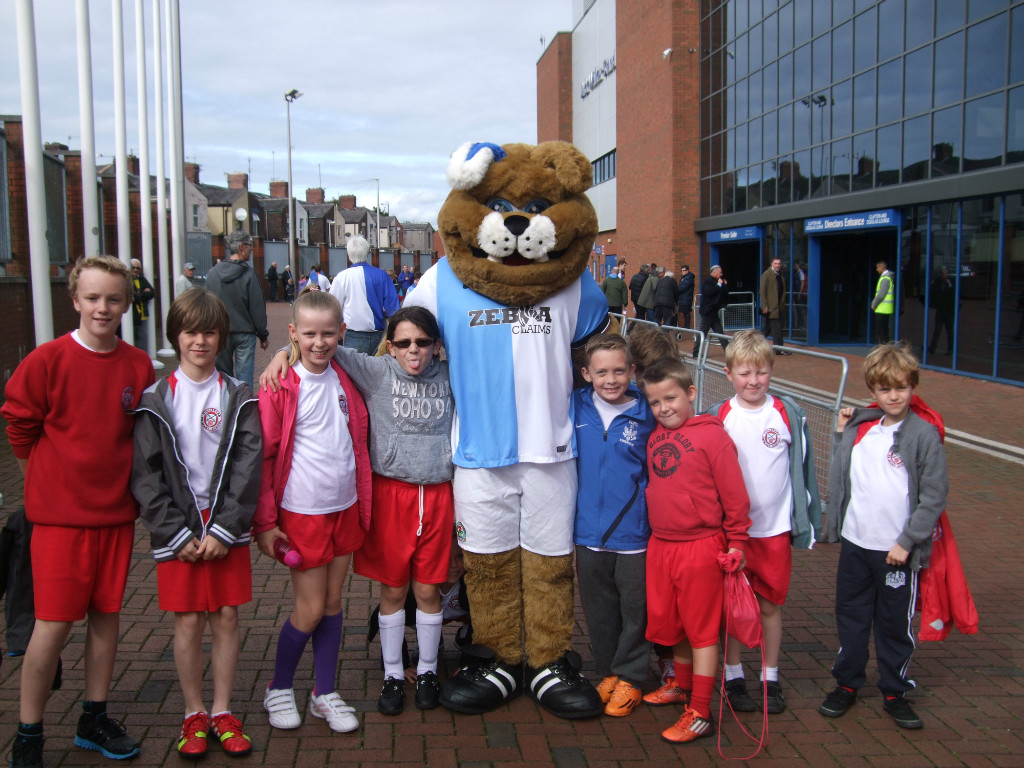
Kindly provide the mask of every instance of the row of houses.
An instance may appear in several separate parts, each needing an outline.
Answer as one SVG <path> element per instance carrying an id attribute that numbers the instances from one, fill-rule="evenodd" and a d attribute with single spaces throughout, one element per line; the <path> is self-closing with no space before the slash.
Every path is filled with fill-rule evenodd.
<path id="1" fill-rule="evenodd" d="M 287 181 L 271 181 L 268 194 L 250 190 L 247 173 L 228 174 L 226 187 L 201 182 L 199 165 L 186 162 L 184 170 L 186 243 L 182 261 L 195 262 L 200 280 L 215 261 L 225 257 L 225 236 L 240 228 L 252 234 L 255 246 L 251 263 L 265 284 L 266 268 L 275 260 L 281 269 L 290 261 L 287 244 L 289 233 Z M 422 271 L 444 254 L 439 237 L 429 222 L 401 222 L 397 217 L 358 206 L 355 195 L 343 195 L 329 202 L 322 188 L 311 188 L 295 205 L 296 249 L 293 273 L 305 271 L 317 263 L 332 273 L 347 266 L 346 240 L 359 233 L 372 243 L 372 263 L 383 268 L 397 270 L 406 265 Z M 4 386 L 16 366 L 35 345 L 33 319 L 23 134 L 21 116 L 0 115 L 0 304 L 5 318 L 0 339 L 0 386 Z M 85 251 L 81 153 L 55 142 L 44 147 L 44 181 L 54 334 L 64 333 L 77 326 L 77 317 L 67 296 L 67 270 Z M 118 255 L 116 168 L 110 164 L 97 167 L 97 190 L 100 252 Z M 128 173 L 131 256 L 142 256 L 141 208 L 138 158 L 128 157 Z M 167 308 L 159 306 L 160 284 L 165 280 L 174 283 L 168 267 L 156 267 L 157 274 L 147 276 L 157 289 L 158 299 L 151 308 L 159 322 Z M 149 203 L 154 223 L 160 214 L 156 207 L 155 182 Z M 156 262 L 159 251 L 154 224 L 152 251 Z"/>

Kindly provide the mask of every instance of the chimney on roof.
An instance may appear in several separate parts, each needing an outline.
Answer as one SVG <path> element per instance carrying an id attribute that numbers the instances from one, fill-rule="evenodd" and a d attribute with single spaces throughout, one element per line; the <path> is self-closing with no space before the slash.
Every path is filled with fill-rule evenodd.
<path id="1" fill-rule="evenodd" d="M 356 199 L 355 195 L 340 195 L 338 201 L 339 208 L 346 210 L 355 210 L 356 206 Z"/>
<path id="2" fill-rule="evenodd" d="M 277 181 L 271 181 L 269 185 L 270 195 L 273 198 L 288 198 L 288 181 L 279 180 Z"/>
<path id="3" fill-rule="evenodd" d="M 321 186 L 316 188 L 307 188 L 306 193 L 306 202 L 312 204 L 323 204 L 325 201 L 325 191 Z"/>
<path id="4" fill-rule="evenodd" d="M 184 177 L 197 186 L 200 182 L 199 176 L 200 170 L 199 164 L 192 162 L 185 162 L 184 167 Z"/>
<path id="5" fill-rule="evenodd" d="M 58 142 L 48 142 L 44 144 L 44 150 L 56 154 L 61 154 L 69 149 L 68 145 Z"/>
<path id="6" fill-rule="evenodd" d="M 248 173 L 227 173 L 228 187 L 231 189 L 243 189 L 248 190 Z"/>
<path id="7" fill-rule="evenodd" d="M 138 176 L 140 172 L 140 162 L 138 157 L 134 155 L 127 155 L 127 170 L 129 174 Z"/>

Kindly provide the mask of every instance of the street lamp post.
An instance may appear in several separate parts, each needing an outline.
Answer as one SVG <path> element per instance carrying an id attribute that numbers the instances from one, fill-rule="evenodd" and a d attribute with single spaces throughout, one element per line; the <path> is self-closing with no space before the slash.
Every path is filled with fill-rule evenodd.
<path id="1" fill-rule="evenodd" d="M 303 95 L 299 90 L 293 89 L 284 95 L 287 112 L 287 150 L 288 172 L 288 199 L 289 263 L 297 264 L 295 257 L 295 233 L 294 210 L 294 200 L 292 186 L 292 173 L 290 119 L 290 104 Z"/>

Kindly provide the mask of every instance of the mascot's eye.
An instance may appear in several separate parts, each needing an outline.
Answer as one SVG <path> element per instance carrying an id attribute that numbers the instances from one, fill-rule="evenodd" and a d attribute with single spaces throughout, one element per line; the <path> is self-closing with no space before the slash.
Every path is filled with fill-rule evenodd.
<path id="1" fill-rule="evenodd" d="M 510 213 L 516 210 L 516 207 L 510 202 L 504 199 L 499 198 L 497 199 L 488 200 L 487 207 L 494 211 L 501 213 Z"/>
<path id="2" fill-rule="evenodd" d="M 537 214 L 542 212 L 551 206 L 547 201 L 540 199 L 536 200 L 533 200 L 523 206 L 521 210 L 526 213 Z"/>

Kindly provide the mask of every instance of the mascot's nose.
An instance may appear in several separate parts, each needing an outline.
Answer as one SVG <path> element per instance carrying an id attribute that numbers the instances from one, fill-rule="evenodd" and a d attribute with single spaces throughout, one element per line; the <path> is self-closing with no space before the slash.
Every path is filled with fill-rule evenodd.
<path id="1" fill-rule="evenodd" d="M 529 225 L 530 221 L 527 217 L 519 215 L 512 215 L 504 219 L 504 226 L 514 235 L 518 237 L 526 230 Z"/>

